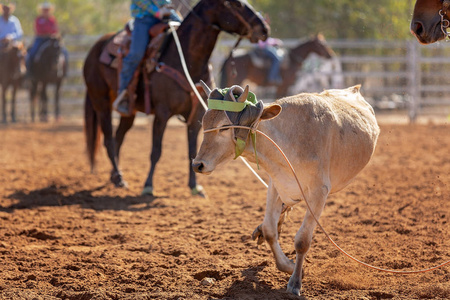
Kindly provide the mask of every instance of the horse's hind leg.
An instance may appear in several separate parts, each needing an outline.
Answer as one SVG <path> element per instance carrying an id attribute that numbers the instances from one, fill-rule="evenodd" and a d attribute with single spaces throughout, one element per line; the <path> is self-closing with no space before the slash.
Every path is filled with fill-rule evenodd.
<path id="1" fill-rule="evenodd" d="M 30 96 L 29 94 L 30 100 L 30 105 L 31 121 L 34 122 L 35 122 L 35 110 L 36 102 L 37 86 L 37 82 L 33 80 L 31 83 L 30 92 Z"/>
<path id="2" fill-rule="evenodd" d="M 121 172 L 119 170 L 115 152 L 115 142 L 113 138 L 112 121 L 112 115 L 111 108 L 108 108 L 108 110 L 100 112 L 100 123 L 102 131 L 104 135 L 104 145 L 107 151 L 108 156 L 112 164 L 113 168 L 110 179 L 114 183 L 116 187 L 125 187 L 126 183 L 123 179 Z"/>
<path id="3" fill-rule="evenodd" d="M 42 83 L 41 97 L 40 102 L 41 102 L 40 115 L 40 121 L 43 122 L 48 122 L 48 104 L 47 89 L 47 85 L 46 83 Z"/>
<path id="4" fill-rule="evenodd" d="M 14 83 L 12 91 L 11 102 L 11 122 L 14 123 L 16 122 L 16 99 L 17 85 L 18 84 Z"/>
<path id="5" fill-rule="evenodd" d="M 6 89 L 5 85 L 2 85 L 2 121 L 5 125 L 7 122 L 6 103 Z"/>
<path id="6" fill-rule="evenodd" d="M 117 129 L 115 139 L 115 151 L 116 159 L 117 163 L 119 163 L 119 159 L 120 149 L 122 145 L 125 135 L 128 131 L 133 125 L 135 119 L 135 115 L 131 115 L 133 116 L 125 117 L 121 117 L 120 119 L 120 123 Z"/>
<path id="7" fill-rule="evenodd" d="M 60 119 L 60 95 L 61 79 L 58 79 L 55 86 L 55 93 L 54 97 L 55 101 L 54 106 L 55 113 L 54 118 L 55 116 L 55 121 L 59 121 Z"/>
<path id="8" fill-rule="evenodd" d="M 145 195 L 153 195 L 153 176 L 155 171 L 156 165 L 161 157 L 162 149 L 162 140 L 164 132 L 166 128 L 169 116 L 162 116 L 155 114 L 154 124 L 153 122 L 152 150 L 150 159 L 151 161 L 151 166 L 149 174 L 145 183 L 144 188 L 142 194 Z"/>

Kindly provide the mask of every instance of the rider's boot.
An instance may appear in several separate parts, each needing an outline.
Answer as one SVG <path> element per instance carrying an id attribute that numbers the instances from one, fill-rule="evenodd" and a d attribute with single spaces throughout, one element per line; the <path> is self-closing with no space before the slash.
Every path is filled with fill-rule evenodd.
<path id="1" fill-rule="evenodd" d="M 113 103 L 113 108 L 122 116 L 126 117 L 131 116 L 130 109 L 130 101 L 128 93 L 126 89 L 119 93 L 119 94 L 115 101 Z"/>

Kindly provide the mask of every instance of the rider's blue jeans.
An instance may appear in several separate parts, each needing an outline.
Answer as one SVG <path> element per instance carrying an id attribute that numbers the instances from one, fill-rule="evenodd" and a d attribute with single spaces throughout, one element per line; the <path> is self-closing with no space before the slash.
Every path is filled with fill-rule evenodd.
<path id="1" fill-rule="evenodd" d="M 30 70 L 31 68 L 31 63 L 34 58 L 36 55 L 40 47 L 48 38 L 46 37 L 36 37 L 32 45 L 28 51 L 26 57 L 26 66 L 27 70 Z"/>
<path id="2" fill-rule="evenodd" d="M 281 83 L 282 80 L 280 72 L 281 63 L 281 59 L 277 53 L 277 49 L 275 47 L 271 46 L 267 46 L 265 49 L 267 54 L 270 58 L 272 62 L 268 75 L 268 80 L 270 84 L 277 84 Z"/>
<path id="3" fill-rule="evenodd" d="M 39 50 L 39 49 L 44 43 L 46 41 L 50 38 L 47 37 L 36 37 L 32 45 L 27 52 L 26 59 L 26 68 L 28 73 L 30 73 L 32 66 L 32 62 Z M 61 47 L 61 52 L 64 56 L 66 61 L 68 61 L 68 52 L 66 48 L 65 47 Z"/>
<path id="4" fill-rule="evenodd" d="M 120 74 L 119 93 L 126 89 L 132 79 L 134 72 L 139 65 L 142 59 L 145 54 L 146 48 L 149 42 L 150 38 L 148 32 L 150 28 L 161 21 L 155 17 L 151 16 L 146 16 L 142 18 L 136 18 L 134 21 L 134 28 L 132 32 L 131 43 L 129 53 L 125 56 L 123 60 L 122 69 Z M 177 15 L 174 12 L 170 17 L 171 20 L 181 21 Z"/>

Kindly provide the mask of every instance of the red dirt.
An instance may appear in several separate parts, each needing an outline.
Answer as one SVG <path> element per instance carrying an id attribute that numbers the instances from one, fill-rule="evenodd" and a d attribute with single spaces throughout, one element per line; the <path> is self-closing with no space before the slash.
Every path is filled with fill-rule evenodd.
<path id="1" fill-rule="evenodd" d="M 138 125 L 127 136 L 121 161 L 125 178 L 129 184 L 129 189 L 116 189 L 108 182 L 110 167 L 103 149 L 100 153 L 97 174 L 90 174 L 85 153 L 82 126 L 65 123 L 57 125 L 17 125 L 0 128 L 0 299 L 299 299 L 284 292 L 289 276 L 277 271 L 268 246 L 257 247 L 250 237 L 255 227 L 262 222 L 265 205 L 265 190 L 237 160 L 208 177 L 199 176 L 199 182 L 206 187 L 209 198 L 192 197 L 187 187 L 187 145 L 184 128 L 177 125 L 169 126 L 165 136 L 163 154 L 155 178 L 155 197 L 139 197 L 149 167 L 150 129 Z M 450 178 L 450 127 L 443 125 L 384 125 L 376 152 L 370 163 L 348 188 L 329 197 L 321 222 L 344 249 L 365 261 L 381 267 L 395 269 L 418 269 L 432 266 L 450 259 Z M 340 254 L 325 238 L 322 232 L 316 230 L 312 247 L 308 255 L 302 293 L 305 299 L 450 299 L 450 265 L 427 274 L 402 276 L 381 273 L 358 265 Z M 293 259 L 293 238 L 306 209 L 303 203 L 295 207 L 283 229 L 281 244 L 286 253 Z M 202 284 L 203 278 L 213 278 L 211 286 Z"/>

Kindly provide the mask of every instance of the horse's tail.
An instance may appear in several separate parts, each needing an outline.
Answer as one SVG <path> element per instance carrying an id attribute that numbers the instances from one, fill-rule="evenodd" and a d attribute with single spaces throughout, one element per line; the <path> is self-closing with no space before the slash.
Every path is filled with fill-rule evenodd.
<path id="1" fill-rule="evenodd" d="M 94 171 L 96 154 L 98 150 L 100 143 L 100 128 L 97 114 L 93 107 L 92 102 L 87 92 L 86 94 L 85 99 L 85 105 L 84 110 L 85 108 L 84 128 L 86 140 L 87 151 L 90 164 L 92 173 Z"/>
<path id="2" fill-rule="evenodd" d="M 223 88 L 228 86 L 228 78 L 227 69 L 230 60 L 227 58 L 223 63 L 222 65 L 221 72 L 220 87 Z"/>

